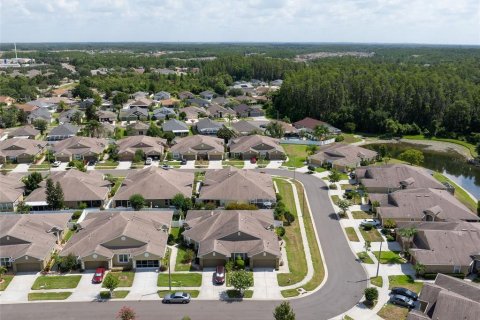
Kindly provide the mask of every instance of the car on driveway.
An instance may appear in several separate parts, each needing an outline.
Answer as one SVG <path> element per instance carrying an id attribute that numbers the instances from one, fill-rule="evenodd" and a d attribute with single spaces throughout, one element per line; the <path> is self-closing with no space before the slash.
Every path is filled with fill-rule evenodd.
<path id="1" fill-rule="evenodd" d="M 147 159 L 146 157 L 145 164 L 146 165 L 151 165 L 153 161 L 153 159 L 149 157 Z"/>
<path id="2" fill-rule="evenodd" d="M 411 299 L 402 295 L 392 295 L 389 301 L 392 303 L 392 304 L 409 308 L 409 309 L 413 309 L 415 306 L 415 302 Z"/>
<path id="3" fill-rule="evenodd" d="M 250 161 L 251 164 L 256 164 L 257 163 L 257 159 L 255 158 L 251 158 Z"/>
<path id="4" fill-rule="evenodd" d="M 91 160 L 89 161 L 88 161 L 87 165 L 90 166 L 95 166 L 96 162 L 96 160 Z"/>
<path id="5" fill-rule="evenodd" d="M 216 270 L 214 274 L 214 283 L 217 284 L 221 285 L 222 284 L 225 282 L 225 267 L 220 265 L 216 267 Z"/>
<path id="6" fill-rule="evenodd" d="M 375 219 L 364 219 L 360 224 L 360 226 L 370 225 L 374 227 L 377 227 L 381 225 L 380 221 Z"/>
<path id="7" fill-rule="evenodd" d="M 92 283 L 101 283 L 103 280 L 105 273 L 105 268 L 100 268 L 102 267 L 98 268 L 97 268 L 94 274 L 92 279 Z"/>
<path id="8" fill-rule="evenodd" d="M 182 159 L 180 164 L 182 165 L 186 165 L 187 164 L 187 160 L 186 159 Z"/>
<path id="9" fill-rule="evenodd" d="M 170 166 L 167 164 L 162 164 L 161 168 L 165 170 L 169 170 Z"/>
<path id="10" fill-rule="evenodd" d="M 54 161 L 52 164 L 53 167 L 59 167 L 61 164 L 61 162 L 59 161 Z"/>
<path id="11" fill-rule="evenodd" d="M 418 295 L 414 292 L 408 289 L 400 287 L 394 287 L 393 289 L 392 287 L 391 293 L 395 295 L 402 295 L 415 301 L 418 299 Z"/>
<path id="12" fill-rule="evenodd" d="M 177 292 L 173 293 L 165 295 L 162 301 L 164 303 L 170 304 L 171 303 L 180 303 L 185 304 L 190 302 L 191 301 L 191 297 L 190 294 L 183 292 Z"/>

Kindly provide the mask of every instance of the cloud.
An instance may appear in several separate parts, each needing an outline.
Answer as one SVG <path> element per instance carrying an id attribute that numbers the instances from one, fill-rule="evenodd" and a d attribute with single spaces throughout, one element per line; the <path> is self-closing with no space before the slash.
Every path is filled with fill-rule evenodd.
<path id="1" fill-rule="evenodd" d="M 293 41 L 403 42 L 446 43 L 457 43 L 480 44 L 480 1 L 472 0 L 286 0 L 107 0 L 1 0 L 0 5 L 0 19 L 1 41 L 33 42 L 54 41 Z"/>

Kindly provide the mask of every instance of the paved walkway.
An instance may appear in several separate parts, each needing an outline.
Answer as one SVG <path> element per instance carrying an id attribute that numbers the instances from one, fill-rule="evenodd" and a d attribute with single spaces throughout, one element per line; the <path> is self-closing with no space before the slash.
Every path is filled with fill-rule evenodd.
<path id="1" fill-rule="evenodd" d="M 252 298 L 257 299 L 267 299 L 272 300 L 282 299 L 282 296 L 280 292 L 281 288 L 278 286 L 277 277 L 275 270 L 268 268 L 255 268 L 253 272 L 254 279 L 253 296 Z"/>
<path id="2" fill-rule="evenodd" d="M 0 292 L 0 303 L 17 302 L 28 302 L 28 294 L 34 282 L 38 275 L 37 273 L 18 273 L 12 280 L 6 290 Z"/>

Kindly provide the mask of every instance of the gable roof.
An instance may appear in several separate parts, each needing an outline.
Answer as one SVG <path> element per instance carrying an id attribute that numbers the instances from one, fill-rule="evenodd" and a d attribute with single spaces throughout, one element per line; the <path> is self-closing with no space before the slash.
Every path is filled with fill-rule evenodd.
<path id="1" fill-rule="evenodd" d="M 307 117 L 303 119 L 293 123 L 294 127 L 298 129 L 304 129 L 313 130 L 318 126 L 322 126 L 322 125 L 327 127 L 331 133 L 336 133 L 342 131 L 337 128 L 334 127 L 328 123 L 312 118 L 308 117 Z"/>
<path id="2" fill-rule="evenodd" d="M 192 193 L 194 176 L 192 172 L 179 171 L 175 170 L 166 170 L 152 166 L 138 171 L 128 173 L 127 177 L 123 181 L 121 186 L 114 197 L 114 201 L 119 200 L 129 200 L 130 196 L 137 194 L 141 194 L 146 200 L 167 199 L 172 199 L 176 194 L 180 193 L 187 197 L 191 197 Z"/>
<path id="3" fill-rule="evenodd" d="M 230 152 L 241 153 L 260 150 L 256 148 L 259 147 L 263 150 L 269 148 L 269 152 L 275 151 L 283 154 L 285 153 L 282 146 L 280 145 L 279 140 L 274 138 L 265 136 L 257 135 L 246 136 L 240 137 L 236 139 L 231 140 L 230 145 Z"/>
<path id="4" fill-rule="evenodd" d="M 128 125 L 128 128 L 136 130 L 145 130 L 150 128 L 149 124 L 139 121 L 134 122 L 136 123 L 132 123 Z"/>
<path id="5" fill-rule="evenodd" d="M 209 114 L 209 112 L 205 109 L 203 107 L 193 106 L 190 106 L 179 109 L 179 113 L 184 112 L 186 113 L 188 119 L 198 119 L 200 114 L 210 115 Z"/>
<path id="6" fill-rule="evenodd" d="M 316 160 L 321 162 L 328 161 L 338 165 L 349 166 L 355 167 L 359 163 L 364 159 L 371 159 L 377 157 L 377 152 L 354 145 L 338 143 L 332 144 L 320 147 L 320 151 L 314 155 L 309 157 L 310 160 Z"/>
<path id="7" fill-rule="evenodd" d="M 54 128 L 49 132 L 47 136 L 61 136 L 76 135 L 80 128 L 76 126 L 69 123 L 65 123 L 63 124 L 58 126 Z"/>
<path id="8" fill-rule="evenodd" d="M 50 121 L 52 117 L 51 113 L 46 109 L 42 108 L 38 108 L 31 111 L 32 112 L 28 115 L 28 119 L 35 119 L 40 118 Z"/>
<path id="9" fill-rule="evenodd" d="M 207 129 L 219 129 L 223 127 L 223 124 L 219 123 L 208 118 L 201 118 L 195 125 L 196 127 L 199 131 Z"/>
<path id="10" fill-rule="evenodd" d="M 143 150 L 146 155 L 153 153 L 158 153 L 163 154 L 165 146 L 167 145 L 167 141 L 164 139 L 148 136 L 141 135 L 137 136 L 133 136 L 127 137 L 117 141 L 118 149 L 118 154 L 129 153 L 135 154 L 136 150 L 140 149 Z"/>
<path id="11" fill-rule="evenodd" d="M 170 148 L 172 152 L 185 154 L 188 153 L 196 153 L 202 150 L 206 151 L 209 153 L 224 153 L 224 144 L 223 140 L 215 137 L 202 135 L 196 135 L 192 136 L 188 136 L 180 139 L 176 139 L 176 144 Z"/>
<path id="12" fill-rule="evenodd" d="M 5 139 L 7 140 L 0 141 L 0 156 L 9 157 L 16 157 L 20 155 L 26 154 L 32 156 L 37 154 L 43 150 L 47 144 L 47 142 L 30 139 L 17 138 Z"/>
<path id="13" fill-rule="evenodd" d="M 233 122 L 231 125 L 233 129 L 237 132 L 241 134 L 248 134 L 254 132 L 258 132 L 262 131 L 262 130 L 249 122 L 244 120 L 239 120 L 241 121 Z"/>
<path id="14" fill-rule="evenodd" d="M 117 118 L 117 114 L 113 112 L 109 111 L 108 111 L 101 110 L 97 112 L 98 119 L 99 118 L 106 118 L 116 120 Z"/>
<path id="15" fill-rule="evenodd" d="M 219 114 L 221 113 L 223 117 L 224 117 L 229 114 L 231 115 L 235 115 L 235 113 L 232 109 L 224 107 L 218 104 L 215 103 L 210 106 L 207 109 L 210 114 L 210 115 L 214 115 Z"/>
<path id="16" fill-rule="evenodd" d="M 34 128 L 34 127 L 30 125 L 26 125 L 16 129 L 9 134 L 10 137 L 14 137 L 31 136 L 36 136 L 40 134 L 40 131 Z"/>
<path id="17" fill-rule="evenodd" d="M 60 255 L 65 256 L 71 253 L 81 258 L 96 253 L 100 254 L 109 258 L 113 257 L 116 247 L 111 246 L 107 243 L 123 236 L 133 239 L 141 243 L 141 245 L 122 247 L 122 253 L 129 253 L 135 256 L 147 252 L 158 256 L 163 257 L 165 253 L 169 227 L 170 227 L 173 211 L 125 211 L 123 212 L 94 212 L 90 213 L 86 216 L 85 220 L 80 223 L 80 230 L 75 233 L 62 251 Z"/>
<path id="18" fill-rule="evenodd" d="M 25 104 L 16 104 L 15 106 L 17 109 L 22 110 L 27 113 L 29 113 L 39 108 L 38 106 L 32 105 L 27 103 Z"/>
<path id="19" fill-rule="evenodd" d="M 176 119 L 171 119 L 167 121 L 165 121 L 162 125 L 162 127 L 163 131 L 167 132 L 168 131 L 174 132 L 175 131 L 189 131 L 189 129 L 186 123 L 178 120 Z"/>
<path id="20" fill-rule="evenodd" d="M 247 170 L 240 169 L 233 167 L 230 167 L 218 170 L 210 170 L 206 172 L 204 181 L 199 194 L 199 199 L 204 200 L 221 200 L 228 201 L 249 202 L 258 199 L 276 201 L 276 196 L 272 179 L 270 175 Z"/>
<path id="21" fill-rule="evenodd" d="M 186 219 L 187 230 L 183 231 L 183 236 L 191 239 L 199 244 L 198 251 L 198 255 L 201 256 L 212 252 L 218 252 L 228 257 L 233 253 L 237 252 L 247 253 L 250 257 L 262 252 L 266 252 L 279 257 L 280 255 L 280 249 L 277 237 L 273 230 L 273 210 L 256 210 L 252 211 L 244 210 L 217 210 L 213 211 L 205 210 L 189 210 Z M 229 236 L 237 237 L 238 233 L 248 235 L 248 240 L 242 239 L 236 240 Z"/>
<path id="22" fill-rule="evenodd" d="M 13 173 L 10 173 L 6 175 L 0 175 L 0 203 L 12 203 L 16 201 L 23 195 L 24 189 L 24 185 L 22 181 L 21 182 L 22 175 Z"/>
<path id="23" fill-rule="evenodd" d="M 58 142 L 53 147 L 55 154 L 63 154 L 67 155 L 91 153 L 98 154 L 102 153 L 108 146 L 107 140 L 98 138 L 94 138 L 79 136 L 74 136 Z"/>

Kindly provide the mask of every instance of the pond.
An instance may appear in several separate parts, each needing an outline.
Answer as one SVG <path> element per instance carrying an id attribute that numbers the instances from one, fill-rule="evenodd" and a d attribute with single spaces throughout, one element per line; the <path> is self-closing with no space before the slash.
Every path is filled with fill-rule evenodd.
<path id="1" fill-rule="evenodd" d="M 424 163 L 421 165 L 432 170 L 440 172 L 462 187 L 478 199 L 480 199 L 480 167 L 476 167 L 467 163 L 465 158 L 461 155 L 453 150 L 450 152 L 443 152 L 427 150 L 427 146 L 424 146 L 402 142 L 398 143 L 390 143 L 384 144 L 392 158 L 397 158 L 403 152 L 408 149 L 414 149 L 421 150 L 424 155 Z M 363 146 L 370 149 L 377 150 L 383 144 L 371 144 Z"/>

